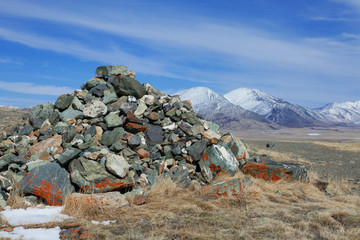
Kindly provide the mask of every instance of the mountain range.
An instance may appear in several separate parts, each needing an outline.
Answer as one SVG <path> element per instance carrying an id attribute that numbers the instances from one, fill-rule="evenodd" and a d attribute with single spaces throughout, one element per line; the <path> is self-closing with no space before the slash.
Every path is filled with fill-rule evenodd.
<path id="1" fill-rule="evenodd" d="M 194 109 L 206 119 L 218 123 L 221 127 L 232 125 L 240 124 L 242 129 L 257 128 L 266 129 L 268 128 L 275 129 L 281 126 L 288 127 L 297 127 L 332 126 L 336 125 L 351 126 L 360 126 L 360 101 L 340 103 L 332 103 L 317 109 L 312 109 L 300 106 L 275 97 L 256 89 L 244 88 L 238 88 L 222 96 L 208 88 L 204 87 L 196 87 L 175 93 L 183 100 L 190 100 L 193 104 Z"/>

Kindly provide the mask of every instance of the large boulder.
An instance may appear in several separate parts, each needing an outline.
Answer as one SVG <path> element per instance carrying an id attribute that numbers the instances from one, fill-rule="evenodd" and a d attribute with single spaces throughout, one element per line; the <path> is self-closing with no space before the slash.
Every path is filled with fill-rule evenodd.
<path id="1" fill-rule="evenodd" d="M 25 193 L 32 194 L 39 197 L 43 199 L 47 204 L 55 206 L 62 205 L 63 201 L 66 196 L 74 191 L 69 178 L 69 173 L 59 165 L 55 163 L 48 163 L 34 168 L 24 175 L 20 183 L 20 189 Z"/>
<path id="2" fill-rule="evenodd" d="M 213 181 L 214 176 L 222 171 L 224 171 L 230 175 L 234 175 L 238 171 L 239 163 L 231 152 L 226 146 L 216 145 L 212 145 L 207 148 L 202 158 L 199 162 L 199 165 L 201 169 L 201 172 L 206 181 L 210 183 Z"/>
<path id="3" fill-rule="evenodd" d="M 245 146 L 241 140 L 230 133 L 228 133 L 221 137 L 222 142 L 228 146 L 230 150 L 235 156 L 238 161 L 245 160 L 249 158 L 249 155 Z"/>
<path id="4" fill-rule="evenodd" d="M 263 160 L 259 162 L 255 160 L 248 160 L 246 164 L 242 167 L 242 171 L 246 174 L 252 175 L 253 177 L 260 178 L 271 181 L 283 180 L 286 181 L 299 181 L 307 183 L 309 180 L 305 166 L 301 164 L 290 163 L 286 162 L 278 162 L 270 160 Z"/>

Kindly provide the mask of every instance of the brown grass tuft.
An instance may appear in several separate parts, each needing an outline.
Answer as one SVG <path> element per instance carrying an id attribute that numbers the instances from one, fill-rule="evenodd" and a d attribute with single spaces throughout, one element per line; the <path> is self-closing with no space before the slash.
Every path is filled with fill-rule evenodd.
<path id="1" fill-rule="evenodd" d="M 20 190 L 18 185 L 14 183 L 12 183 L 12 188 L 10 191 L 9 197 L 7 201 L 7 205 L 14 209 L 20 209 L 18 208 L 26 209 L 26 208 L 31 206 L 31 204 L 30 204 L 25 200 L 24 195 Z"/>

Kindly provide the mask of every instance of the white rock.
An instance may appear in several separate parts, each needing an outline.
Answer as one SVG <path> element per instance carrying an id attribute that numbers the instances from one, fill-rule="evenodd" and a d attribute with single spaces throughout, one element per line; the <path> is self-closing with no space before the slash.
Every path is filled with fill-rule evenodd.
<path id="1" fill-rule="evenodd" d="M 94 118 L 97 117 L 104 115 L 107 113 L 107 109 L 106 105 L 102 102 L 97 100 L 95 100 L 90 103 L 91 104 L 86 104 L 83 111 L 83 115 L 86 117 Z"/>
<path id="2" fill-rule="evenodd" d="M 109 153 L 108 155 L 107 153 L 107 159 L 105 165 L 105 166 L 109 172 L 114 174 L 122 178 L 124 178 L 126 175 L 130 166 L 124 156 L 120 155 L 113 154 Z"/>

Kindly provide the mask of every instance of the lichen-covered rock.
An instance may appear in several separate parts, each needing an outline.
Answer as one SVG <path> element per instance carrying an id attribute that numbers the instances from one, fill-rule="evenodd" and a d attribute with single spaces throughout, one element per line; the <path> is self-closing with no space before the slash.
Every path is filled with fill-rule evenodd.
<path id="1" fill-rule="evenodd" d="M 106 192 L 113 191 L 133 186 L 133 182 L 127 178 L 121 179 L 117 178 L 113 175 L 107 172 L 104 166 L 99 163 L 92 160 L 88 160 L 83 158 L 73 160 L 70 164 L 71 176 L 71 181 L 82 191 L 86 193 L 93 193 Z"/>
<path id="2" fill-rule="evenodd" d="M 62 153 L 63 149 L 61 146 L 62 142 L 62 136 L 60 135 L 56 135 L 43 141 L 37 143 L 30 148 L 26 153 L 24 157 L 25 160 L 30 160 L 31 156 L 36 154 L 44 152 L 48 152 L 50 151 L 56 153 Z"/>
<path id="3" fill-rule="evenodd" d="M 73 187 L 69 179 L 69 173 L 59 165 L 55 163 L 50 163 L 35 168 L 25 174 L 21 181 L 20 185 L 20 189 L 25 193 L 32 194 L 41 198 L 49 205 L 57 206 L 62 205 L 63 201 L 66 196 L 74 191 Z"/>
<path id="4" fill-rule="evenodd" d="M 126 199 L 124 195 L 123 195 L 119 192 L 108 192 L 106 193 L 99 193 L 88 195 L 90 194 L 73 193 L 70 195 L 70 199 L 69 200 L 74 202 L 76 205 L 76 203 L 85 201 L 86 202 L 92 207 L 106 208 L 115 209 L 123 207 L 129 206 L 129 202 Z"/>
<path id="5" fill-rule="evenodd" d="M 284 162 L 277 162 L 270 160 L 265 160 L 258 162 L 253 160 L 248 160 L 246 164 L 242 167 L 242 171 L 246 174 L 252 175 L 253 177 L 260 178 L 271 181 L 283 180 L 286 181 L 294 181 L 309 182 L 309 178 L 305 166 L 301 164 L 290 163 Z"/>
<path id="6" fill-rule="evenodd" d="M 253 183 L 250 178 L 247 177 L 243 179 L 241 178 L 232 179 L 228 181 L 226 181 L 218 182 L 212 185 L 210 191 L 209 190 L 210 195 L 214 196 L 215 197 L 240 197 L 243 189 L 244 187 L 252 185 Z"/>
<path id="7" fill-rule="evenodd" d="M 234 136 L 233 134 L 229 133 L 228 133 L 221 138 L 221 141 L 228 146 L 231 151 L 235 156 L 238 161 L 245 160 L 249 158 L 249 155 L 245 146 L 240 139 Z"/>
<path id="8" fill-rule="evenodd" d="M 224 171 L 233 176 L 238 170 L 239 164 L 235 157 L 227 147 L 219 145 L 212 145 L 206 149 L 205 153 L 199 163 L 203 177 L 210 183 L 211 183 L 215 175 L 222 171 Z"/>

